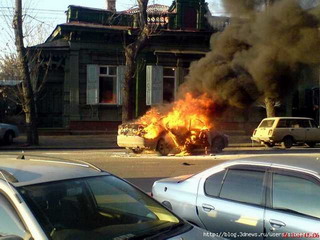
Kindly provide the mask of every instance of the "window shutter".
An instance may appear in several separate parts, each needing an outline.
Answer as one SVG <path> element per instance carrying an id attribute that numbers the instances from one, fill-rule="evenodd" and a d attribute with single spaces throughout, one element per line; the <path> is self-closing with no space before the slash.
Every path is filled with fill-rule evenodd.
<path id="1" fill-rule="evenodd" d="M 91 65 L 87 65 L 87 104 L 90 105 L 98 104 L 99 102 L 99 66 L 90 64 Z"/>
<path id="2" fill-rule="evenodd" d="M 146 105 L 150 105 L 161 104 L 163 103 L 163 67 L 161 66 L 153 66 L 149 65 L 146 69 Z"/>
<path id="3" fill-rule="evenodd" d="M 118 105 L 122 105 L 122 91 L 124 83 L 125 77 L 126 66 L 122 66 L 122 65 L 117 67 L 117 103 Z"/>

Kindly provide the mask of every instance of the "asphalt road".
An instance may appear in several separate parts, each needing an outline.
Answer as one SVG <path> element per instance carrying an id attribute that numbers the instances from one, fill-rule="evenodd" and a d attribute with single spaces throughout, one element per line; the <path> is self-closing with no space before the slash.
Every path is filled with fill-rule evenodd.
<path id="1" fill-rule="evenodd" d="M 193 174 L 201 171 L 228 160 L 245 157 L 268 154 L 271 156 L 281 154 L 303 154 L 320 156 L 320 148 L 295 147 L 287 150 L 286 149 L 274 148 L 270 149 L 262 147 L 257 147 L 253 148 L 227 148 L 222 154 L 214 155 L 180 156 L 181 157 L 173 156 L 163 157 L 151 152 L 140 154 L 129 153 L 125 150 L 121 149 L 96 150 L 72 150 L 68 149 L 44 150 L 35 150 L 24 152 L 25 155 L 36 155 L 62 159 L 87 161 L 105 170 L 128 180 L 146 192 L 150 192 L 153 182 L 162 178 L 182 175 Z M 22 154 L 21 151 L 2 151 L 0 154 Z"/>

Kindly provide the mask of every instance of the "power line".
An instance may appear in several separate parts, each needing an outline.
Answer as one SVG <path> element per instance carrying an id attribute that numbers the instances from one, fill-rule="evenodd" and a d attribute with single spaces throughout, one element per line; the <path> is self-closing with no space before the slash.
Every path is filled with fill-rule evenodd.
<path id="1" fill-rule="evenodd" d="M 65 10 L 59 10 L 45 9 L 29 8 L 23 8 L 23 10 L 32 11 L 38 11 L 53 12 L 63 12 L 64 14 Z M 12 7 L 0 7 L 0 9 L 13 9 L 13 10 L 16 8 Z"/>
<path id="2" fill-rule="evenodd" d="M 38 12 L 34 14 L 39 14 L 54 15 L 66 15 L 65 12 L 61 12 L 57 13 L 53 12 Z M 6 11 L 4 9 L 0 9 L 0 13 L 4 13 L 13 15 L 15 13 Z M 27 10 L 26 12 L 28 12 Z"/>
<path id="3" fill-rule="evenodd" d="M 37 21 L 42 22 L 39 18 L 44 19 L 64 19 L 65 21 L 65 16 L 49 17 L 41 17 L 37 18 L 32 16 L 28 14 L 24 15 L 28 17 L 29 17 Z M 0 13 L 0 17 L 11 17 L 11 18 L 15 15 L 9 15 Z"/>

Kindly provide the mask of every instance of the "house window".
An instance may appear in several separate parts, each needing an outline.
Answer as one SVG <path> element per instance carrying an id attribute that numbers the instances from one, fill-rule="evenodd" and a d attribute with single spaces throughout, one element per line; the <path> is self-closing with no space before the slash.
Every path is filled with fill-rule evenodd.
<path id="1" fill-rule="evenodd" d="M 175 68 L 165 67 L 163 69 L 163 101 L 166 102 L 170 102 L 174 101 L 175 97 L 175 91 L 176 87 L 175 81 L 176 83 L 175 70 L 176 70 Z"/>
<path id="2" fill-rule="evenodd" d="M 155 65 L 147 65 L 146 68 L 146 105 L 151 106 L 149 105 L 154 105 L 161 104 L 165 102 L 174 102 L 176 95 L 178 86 L 182 83 L 185 76 L 187 75 L 188 71 L 187 69 L 180 67 L 166 67 Z"/>
<path id="3" fill-rule="evenodd" d="M 108 66 L 104 65 L 88 64 L 87 67 L 87 105 L 105 104 L 116 105 L 114 104 L 121 105 L 122 103 L 121 89 L 124 87 L 123 86 L 125 71 L 126 67 L 121 65 L 117 66 Z"/>
<path id="4" fill-rule="evenodd" d="M 99 103 L 116 104 L 117 102 L 117 67 L 113 66 L 101 66 L 99 72 Z"/>
<path id="5" fill-rule="evenodd" d="M 196 29 L 197 19 L 197 10 L 192 7 L 185 7 L 184 10 L 183 21 L 184 21 L 183 25 L 183 29 Z"/>

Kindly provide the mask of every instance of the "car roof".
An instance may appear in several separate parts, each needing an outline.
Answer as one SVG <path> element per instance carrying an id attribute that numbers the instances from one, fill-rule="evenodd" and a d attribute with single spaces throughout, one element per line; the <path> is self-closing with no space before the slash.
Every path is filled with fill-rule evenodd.
<path id="1" fill-rule="evenodd" d="M 105 172 L 91 164 L 86 162 L 78 161 L 63 160 L 54 158 L 48 158 L 32 156 L 20 156 L 17 160 L 17 156 L 6 156 L 0 155 L 0 179 L 2 179 L 9 182 L 16 187 L 29 185 L 62 180 L 85 177 L 106 175 L 110 175 L 109 173 Z"/>
<path id="2" fill-rule="evenodd" d="M 297 119 L 310 120 L 314 120 L 312 118 L 302 117 L 272 117 L 268 118 L 264 118 L 263 120 L 269 120 L 284 119 Z"/>
<path id="3" fill-rule="evenodd" d="M 297 155 L 286 155 L 280 154 L 282 155 L 267 154 L 269 155 L 262 156 L 258 156 L 243 158 L 235 160 L 229 161 L 229 164 L 234 165 L 238 164 L 261 165 L 268 165 L 272 167 L 281 167 L 297 168 L 306 170 L 310 172 L 313 172 L 319 175 L 320 175 L 320 155 L 315 156 Z"/>

